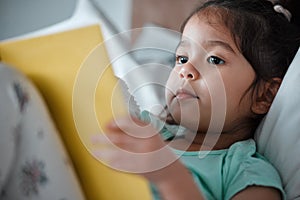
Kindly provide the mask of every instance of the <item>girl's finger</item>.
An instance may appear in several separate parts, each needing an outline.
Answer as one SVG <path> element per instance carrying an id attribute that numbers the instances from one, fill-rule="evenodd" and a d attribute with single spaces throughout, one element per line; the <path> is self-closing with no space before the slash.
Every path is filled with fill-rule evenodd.
<path id="1" fill-rule="evenodd" d="M 118 133 L 122 133 L 130 136 L 136 138 L 148 138 L 153 136 L 157 134 L 158 132 L 152 125 L 144 122 L 136 118 L 132 118 L 128 117 L 129 118 L 119 118 L 109 123 L 107 127 L 109 131 L 112 131 Z"/>
<path id="2" fill-rule="evenodd" d="M 100 134 L 92 136 L 91 140 L 92 144 L 96 144 L 94 145 L 101 144 L 120 144 L 125 142 L 126 140 L 125 138 L 118 134 L 112 133 L 108 133 L 110 134 Z"/>
<path id="3" fill-rule="evenodd" d="M 134 117 L 123 117 L 121 118 L 115 119 L 111 121 L 111 122 L 107 124 L 107 128 L 113 130 L 122 130 L 134 127 L 144 127 L 148 125 L 148 123 L 146 123 Z"/>
<path id="4" fill-rule="evenodd" d="M 114 158 L 115 152 L 114 154 L 114 150 L 110 149 L 102 149 L 100 150 L 93 150 L 92 153 L 94 156 L 100 159 L 107 160 L 112 160 L 110 159 Z"/>

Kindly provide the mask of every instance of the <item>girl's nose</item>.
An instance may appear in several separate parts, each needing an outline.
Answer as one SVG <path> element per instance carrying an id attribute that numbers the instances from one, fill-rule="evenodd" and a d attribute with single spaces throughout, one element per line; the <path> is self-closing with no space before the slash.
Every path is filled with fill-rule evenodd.
<path id="1" fill-rule="evenodd" d="M 179 73 L 180 78 L 184 78 L 188 80 L 195 80 L 199 78 L 199 73 L 197 69 L 192 65 L 189 63 L 187 63 L 182 66 L 181 67 Z"/>

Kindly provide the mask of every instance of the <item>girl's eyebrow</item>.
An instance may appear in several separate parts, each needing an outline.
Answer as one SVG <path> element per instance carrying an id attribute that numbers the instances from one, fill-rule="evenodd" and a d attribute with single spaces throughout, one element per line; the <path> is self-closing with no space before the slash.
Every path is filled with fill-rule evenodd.
<path id="1" fill-rule="evenodd" d="M 204 42 L 203 41 L 202 48 L 203 48 L 207 50 L 218 46 L 227 50 L 228 51 L 232 52 L 232 53 L 236 54 L 236 53 L 233 49 L 228 43 L 218 40 L 209 40 Z M 187 40 L 181 40 L 178 45 L 176 49 L 176 50 L 181 48 L 188 47 L 190 46 L 190 42 Z"/>
<path id="2" fill-rule="evenodd" d="M 209 49 L 214 47 L 219 46 L 235 54 L 236 54 L 236 53 L 233 49 L 228 43 L 218 40 L 208 40 L 210 41 L 205 41 L 203 45 L 203 46 L 205 49 Z"/>

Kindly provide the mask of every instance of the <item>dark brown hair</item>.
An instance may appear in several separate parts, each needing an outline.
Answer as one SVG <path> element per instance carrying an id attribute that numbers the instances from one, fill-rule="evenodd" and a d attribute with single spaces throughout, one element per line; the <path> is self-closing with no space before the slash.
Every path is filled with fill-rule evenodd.
<path id="1" fill-rule="evenodd" d="M 293 5 L 293 10 L 291 8 L 292 18 L 290 23 L 284 15 L 275 11 L 273 2 L 265 0 L 209 0 L 193 12 L 183 25 L 193 16 L 197 14 L 199 17 L 203 17 L 203 13 L 208 20 L 215 21 L 216 19 L 228 28 L 240 51 L 252 66 L 257 74 L 257 79 L 269 80 L 271 78 L 276 77 L 283 78 L 299 47 L 300 43 L 299 14 L 297 15 L 295 6 L 298 6 L 298 10 L 300 10 L 299 0 L 288 1 L 287 0 L 282 3 L 277 2 L 276 4 L 282 4 L 284 7 L 289 8 Z"/>
<path id="2" fill-rule="evenodd" d="M 187 18 L 182 27 L 182 30 L 189 19 L 197 14 L 199 18 L 204 18 L 214 25 L 216 21 L 220 24 L 225 26 L 230 31 L 235 42 L 239 50 L 251 65 L 256 73 L 256 78 L 247 92 L 251 91 L 255 93 L 255 89 L 261 82 L 270 80 L 275 77 L 279 78 L 283 78 L 297 51 L 298 51 L 300 43 L 300 20 L 298 11 L 300 10 L 299 0 L 285 0 L 273 2 L 265 0 L 209 0 L 199 7 Z M 281 13 L 274 11 L 274 4 L 279 4 L 290 11 L 292 15 L 290 23 L 287 18 Z M 264 115 L 257 115 L 247 121 L 247 126 L 255 130 Z"/>

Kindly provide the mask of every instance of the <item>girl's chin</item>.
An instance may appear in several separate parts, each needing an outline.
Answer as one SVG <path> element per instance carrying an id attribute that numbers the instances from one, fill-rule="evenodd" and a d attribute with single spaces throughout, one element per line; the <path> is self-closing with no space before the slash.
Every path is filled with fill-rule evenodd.
<path id="1" fill-rule="evenodd" d="M 200 119 L 198 115 L 197 117 L 194 113 L 187 113 L 177 112 L 175 111 L 170 113 L 176 123 L 177 124 L 186 128 L 190 130 L 194 131 L 198 132 L 199 122 L 198 120 L 192 120 L 195 119 Z"/>
<path id="2" fill-rule="evenodd" d="M 196 101 L 192 99 L 186 99 L 185 101 L 181 101 L 173 100 L 168 107 L 170 113 L 172 117 L 176 123 L 189 129 L 197 131 L 200 123 L 200 114 L 199 101 Z"/>
<path id="3" fill-rule="evenodd" d="M 195 113 L 199 118 L 200 116 L 200 111 L 198 101 L 196 98 L 186 98 L 180 99 L 174 98 L 168 106 L 169 111 L 175 115 L 173 116 L 188 116 L 193 113 Z"/>

